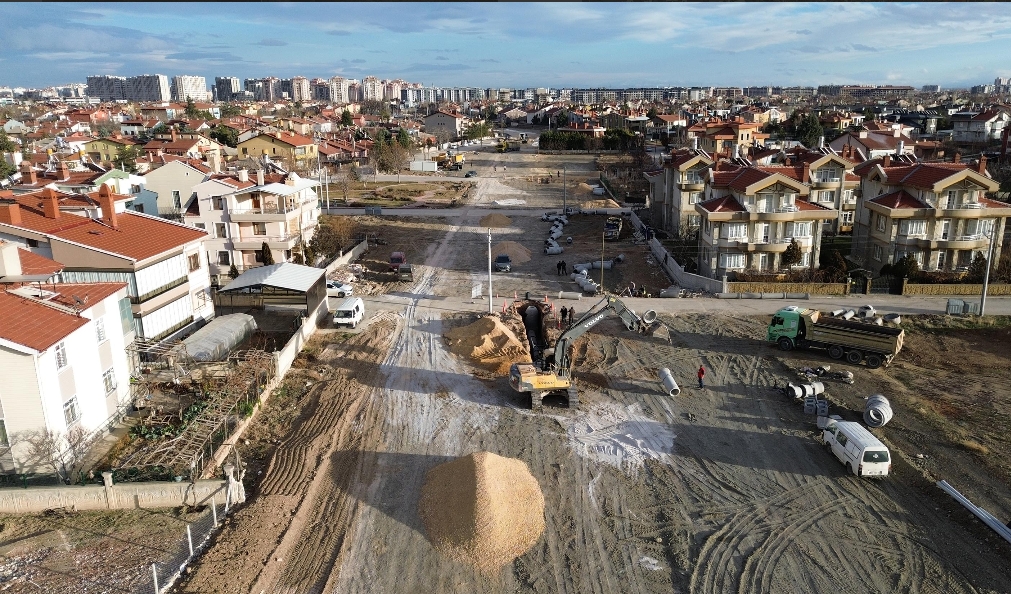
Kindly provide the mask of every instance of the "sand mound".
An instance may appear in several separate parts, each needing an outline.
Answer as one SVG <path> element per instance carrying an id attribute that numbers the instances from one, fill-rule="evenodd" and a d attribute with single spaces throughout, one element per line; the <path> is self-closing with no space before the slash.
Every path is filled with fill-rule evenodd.
<path id="1" fill-rule="evenodd" d="M 531 251 L 520 244 L 512 241 L 504 241 L 499 243 L 492 247 L 493 257 L 502 254 L 506 254 L 510 256 L 513 264 L 522 264 L 531 260 Z"/>
<path id="2" fill-rule="evenodd" d="M 592 200 L 585 201 L 581 203 L 581 208 L 585 210 L 590 209 L 616 208 L 620 208 L 620 205 L 610 198 L 606 198 L 608 199 Z"/>
<path id="3" fill-rule="evenodd" d="M 472 564 L 482 571 L 488 573 L 498 570 L 524 553 L 539 540 L 545 528 L 544 511 L 544 498 L 539 485 L 523 461 L 503 457 L 487 452 L 478 452 L 438 466 L 428 472 L 419 500 L 419 513 L 429 539 L 437 551 L 456 560 Z"/>
<path id="4" fill-rule="evenodd" d="M 594 187 L 587 183 L 583 182 L 578 184 L 574 190 L 575 193 L 579 195 L 592 194 L 592 192 Z"/>
<path id="5" fill-rule="evenodd" d="M 464 357 L 494 373 L 503 375 L 507 373 L 512 363 L 530 360 L 526 344 L 518 338 L 514 331 L 504 324 L 498 316 L 486 316 L 469 325 L 449 330 L 445 335 L 449 343 L 450 351 L 459 356 Z"/>
<path id="6" fill-rule="evenodd" d="M 510 217 L 497 213 L 493 213 L 485 216 L 480 219 L 480 226 L 485 227 L 499 228 L 500 227 L 507 227 L 511 225 L 512 221 Z"/>

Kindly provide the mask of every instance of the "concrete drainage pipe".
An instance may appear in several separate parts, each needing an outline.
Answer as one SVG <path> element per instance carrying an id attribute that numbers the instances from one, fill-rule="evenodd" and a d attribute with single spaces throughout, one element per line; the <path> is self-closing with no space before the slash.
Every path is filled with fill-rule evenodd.
<path id="1" fill-rule="evenodd" d="M 876 428 L 881 427 L 888 423 L 894 415 L 889 402 L 882 394 L 877 394 L 870 397 L 866 403 L 863 417 L 865 422 L 868 426 Z"/>
<path id="2" fill-rule="evenodd" d="M 663 385 L 665 390 L 671 397 L 678 396 L 681 391 L 668 368 L 662 368 L 659 374 L 659 378 Z"/>

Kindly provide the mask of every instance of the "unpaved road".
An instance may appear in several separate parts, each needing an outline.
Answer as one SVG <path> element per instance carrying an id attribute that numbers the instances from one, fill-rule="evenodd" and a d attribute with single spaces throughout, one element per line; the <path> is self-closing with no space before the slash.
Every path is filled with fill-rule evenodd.
<path id="1" fill-rule="evenodd" d="M 630 335 L 613 319 L 601 323 L 577 345 L 577 375 L 582 404 L 578 410 L 549 407 L 535 416 L 503 380 L 478 380 L 473 369 L 447 352 L 442 338 L 443 316 L 459 312 L 445 306 L 447 295 L 459 295 L 480 272 L 471 272 L 471 254 L 481 243 L 477 211 L 465 215 L 427 250 L 412 289 L 390 297 L 369 313 L 378 316 L 351 339 L 325 349 L 319 359 L 333 374 L 313 388 L 291 435 L 279 447 L 263 476 L 259 496 L 232 516 L 227 527 L 177 591 L 198 593 L 465 592 L 695 592 L 1009 592 L 1011 551 L 898 455 L 888 479 L 877 481 L 846 476 L 838 462 L 818 444 L 813 420 L 770 388 L 793 377 L 780 355 L 760 341 L 764 320 L 717 313 L 688 313 L 666 318 L 674 330 L 673 343 Z M 481 449 L 526 461 L 545 492 L 546 532 L 538 545 L 491 578 L 440 556 L 428 545 L 415 508 L 426 470 L 452 458 Z M 660 393 L 655 378 L 658 367 L 670 367 L 685 391 L 674 400 Z M 705 391 L 690 386 L 700 362 L 710 371 Z"/>

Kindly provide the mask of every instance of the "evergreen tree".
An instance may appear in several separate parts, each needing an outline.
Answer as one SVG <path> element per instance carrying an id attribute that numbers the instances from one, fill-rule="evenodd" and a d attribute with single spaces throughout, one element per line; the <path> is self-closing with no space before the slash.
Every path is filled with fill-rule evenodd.
<path id="1" fill-rule="evenodd" d="M 341 116 L 341 126 L 349 127 L 353 125 L 353 116 L 348 110 L 344 110 Z"/>
<path id="2" fill-rule="evenodd" d="M 787 248 L 783 253 L 780 260 L 782 268 L 788 268 L 798 263 L 802 260 L 802 254 L 800 246 L 794 237 Z"/>
<path id="3" fill-rule="evenodd" d="M 812 148 L 816 146 L 820 137 L 824 136 L 824 130 L 815 114 L 809 114 L 801 120 L 797 126 L 796 131 L 797 140 L 801 142 L 805 147 Z"/>
<path id="4" fill-rule="evenodd" d="M 235 264 L 234 263 L 230 265 L 229 272 L 229 276 L 233 278 L 233 279 L 239 276 L 239 273 L 237 268 Z"/>
<path id="5" fill-rule="evenodd" d="M 268 242 L 263 242 L 260 250 L 262 263 L 265 266 L 274 264 L 274 261 L 272 253 L 267 243 Z"/>
<path id="6" fill-rule="evenodd" d="M 986 272 L 988 263 L 987 258 L 983 256 L 982 252 L 978 252 L 976 256 L 969 266 L 966 276 L 966 281 L 973 283 L 982 283 Z"/>

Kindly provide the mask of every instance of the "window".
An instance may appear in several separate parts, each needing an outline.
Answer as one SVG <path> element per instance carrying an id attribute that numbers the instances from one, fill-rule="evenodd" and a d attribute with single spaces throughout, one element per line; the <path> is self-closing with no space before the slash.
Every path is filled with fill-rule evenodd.
<path id="1" fill-rule="evenodd" d="M 902 220 L 899 224 L 899 233 L 902 235 L 923 235 L 926 231 L 926 221 L 922 220 Z"/>
<path id="2" fill-rule="evenodd" d="M 834 192 L 830 190 L 822 190 L 817 192 L 817 198 L 816 198 L 818 202 L 834 202 Z"/>
<path id="3" fill-rule="evenodd" d="M 886 220 L 884 216 L 879 214 L 877 218 L 876 230 L 880 232 L 884 232 L 886 227 Z"/>
<path id="4" fill-rule="evenodd" d="M 815 180 L 818 182 L 830 182 L 839 181 L 839 169 L 833 168 L 823 168 L 816 171 Z"/>
<path id="5" fill-rule="evenodd" d="M 699 170 L 691 170 L 686 173 L 686 184 L 699 184 L 703 183 L 703 179 L 701 175 Z"/>
<path id="6" fill-rule="evenodd" d="M 743 269 L 745 265 L 745 254 L 720 254 L 720 267 L 727 269 Z"/>
<path id="7" fill-rule="evenodd" d="M 204 230 L 206 230 L 206 224 L 204 223 L 196 223 L 193 225 L 197 228 Z"/>
<path id="8" fill-rule="evenodd" d="M 793 222 L 787 224 L 785 237 L 807 237 L 811 235 L 811 222 Z"/>
<path id="9" fill-rule="evenodd" d="M 946 251 L 943 250 L 938 253 L 937 265 L 936 270 L 943 271 L 945 267 Z"/>
<path id="10" fill-rule="evenodd" d="M 958 192 L 955 190 L 948 190 L 947 194 L 945 206 L 952 206 L 956 204 L 957 200 Z"/>
<path id="11" fill-rule="evenodd" d="M 224 210 L 224 202 L 225 204 L 224 198 L 220 196 L 212 197 L 212 210 Z"/>
<path id="12" fill-rule="evenodd" d="M 265 223 L 253 223 L 253 231 L 254 235 L 266 235 L 266 227 Z"/>
<path id="13" fill-rule="evenodd" d="M 39 244 L 38 240 L 32 239 L 26 239 L 26 245 L 29 247 L 37 247 L 40 245 Z"/>
<path id="14" fill-rule="evenodd" d="M 728 223 L 723 226 L 725 233 L 725 238 L 732 240 L 742 240 L 746 238 L 747 232 L 747 225 L 744 223 Z"/>
<path id="15" fill-rule="evenodd" d="M 882 261 L 882 250 L 881 246 L 874 245 L 872 251 L 873 259 L 876 261 Z"/>
<path id="16" fill-rule="evenodd" d="M 5 424 L 5 420 L 0 420 L 0 446 L 5 446 L 5 447 L 10 445 L 6 430 Z"/>
<path id="17" fill-rule="evenodd" d="M 688 204 L 695 204 L 701 202 L 701 192 L 692 192 L 688 194 Z"/>
<path id="18" fill-rule="evenodd" d="M 102 376 L 105 393 L 107 394 L 115 390 L 117 386 L 114 369 L 110 368 L 104 372 Z"/>
<path id="19" fill-rule="evenodd" d="M 951 224 L 951 220 L 943 220 L 941 226 L 941 240 L 948 240 L 950 235 Z"/>
<path id="20" fill-rule="evenodd" d="M 182 208 L 180 192 L 178 191 L 172 191 L 172 196 L 173 204 L 174 208 L 178 209 Z"/>
<path id="21" fill-rule="evenodd" d="M 806 267 L 810 266 L 811 260 L 811 252 L 803 252 L 800 262 L 797 264 L 800 266 Z"/>
<path id="22" fill-rule="evenodd" d="M 201 268 L 200 253 L 196 253 L 188 256 L 189 272 L 191 273 Z"/>
<path id="23" fill-rule="evenodd" d="M 61 341 L 57 346 L 55 352 L 56 361 L 58 369 L 62 369 L 68 365 L 68 360 L 65 343 Z"/>
<path id="24" fill-rule="evenodd" d="M 254 256 L 255 262 L 259 263 L 263 263 L 263 255 L 261 251 L 257 249 L 254 253 Z"/>
<path id="25" fill-rule="evenodd" d="M 133 207 L 136 212 L 140 213 L 144 213 L 144 205 L 142 204 L 134 204 Z"/>
<path id="26" fill-rule="evenodd" d="M 843 195 L 843 201 L 846 203 L 853 203 L 855 199 L 853 189 L 844 190 Z"/>
<path id="27" fill-rule="evenodd" d="M 80 417 L 80 412 L 76 396 L 74 396 L 63 405 L 66 426 L 69 426 L 76 422 Z"/>
<path id="28" fill-rule="evenodd" d="M 106 332 L 104 326 L 104 319 L 102 318 L 95 319 L 96 333 L 98 343 L 102 343 L 107 339 Z"/>
<path id="29" fill-rule="evenodd" d="M 227 238 L 227 225 L 224 223 L 215 223 L 215 236 L 218 238 Z"/>
<path id="30" fill-rule="evenodd" d="M 845 224 L 852 225 L 854 220 L 854 211 L 845 211 L 840 213 L 840 223 Z"/>
<path id="31" fill-rule="evenodd" d="M 217 259 L 218 265 L 227 266 L 231 264 L 230 257 L 230 253 L 227 251 L 219 251 Z"/>

